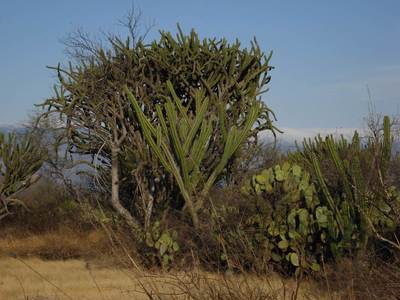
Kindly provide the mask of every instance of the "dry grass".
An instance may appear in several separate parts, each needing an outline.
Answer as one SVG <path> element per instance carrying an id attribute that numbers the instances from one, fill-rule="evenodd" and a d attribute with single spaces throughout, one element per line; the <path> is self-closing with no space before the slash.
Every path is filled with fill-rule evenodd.
<path id="1" fill-rule="evenodd" d="M 344 260 L 334 265 L 328 266 L 325 282 L 321 288 L 325 287 L 330 289 L 330 293 L 334 293 L 340 291 L 344 299 L 373 299 L 378 300 L 382 299 L 389 300 L 396 300 L 400 299 L 400 261 L 386 262 L 377 258 L 362 258 L 353 261 L 349 260 Z"/>
<path id="2" fill-rule="evenodd" d="M 35 258 L 20 260 L 9 258 L 2 258 L 0 261 L 0 299 L 95 299 L 148 299 L 143 294 L 134 292 L 138 288 L 137 283 L 133 281 L 129 272 L 120 270 L 102 269 L 91 269 L 89 265 L 83 261 L 78 260 L 56 261 L 45 261 Z"/>
<path id="3" fill-rule="evenodd" d="M 46 259 L 56 259 L 85 258 L 92 258 L 101 255 L 106 255 L 110 253 L 107 237 L 103 231 L 99 230 L 95 230 L 84 232 L 79 232 L 66 228 L 59 228 L 59 229 L 38 235 L 27 234 L 25 235 L 17 234 L 13 231 L 9 232 L 5 231 L 1 232 L 0 247 L 0 255 L 11 254 L 21 257 L 38 257 Z"/>
<path id="4" fill-rule="evenodd" d="M 0 243 L 0 300 L 17 299 L 62 299 L 201 299 L 291 299 L 297 290 L 298 286 L 294 280 L 284 279 L 275 274 L 268 276 L 258 277 L 254 275 L 242 275 L 226 276 L 194 270 L 187 272 L 173 272 L 165 273 L 145 271 L 131 265 L 123 267 L 115 252 L 111 251 L 109 240 L 105 231 L 97 229 L 81 232 L 73 230 L 61 225 L 57 230 L 52 230 L 38 234 L 23 232 L 13 227 L 2 229 Z M 303 283 L 298 290 L 298 299 L 321 299 L 319 291 L 312 283 Z"/>
<path id="5" fill-rule="evenodd" d="M 380 264 L 373 266 L 368 264 L 349 261 L 338 265 L 328 267 L 326 276 L 314 281 L 309 278 L 299 283 L 292 279 L 285 279 L 276 274 L 257 276 L 253 274 L 239 275 L 228 275 L 206 272 L 193 269 L 187 272 L 182 271 L 165 273 L 158 271 L 143 270 L 132 261 L 126 265 L 128 253 L 112 251 L 106 231 L 98 229 L 80 232 L 61 225 L 59 229 L 37 234 L 20 232 L 15 228 L 3 228 L 0 232 L 0 300 L 17 299 L 34 299 L 38 300 L 61 299 L 200 299 L 240 300 L 249 299 L 400 299 L 400 272 L 398 263 L 389 265 Z"/>
<path id="6" fill-rule="evenodd" d="M 124 239 L 124 232 L 117 232 L 106 226 L 100 229 L 84 221 L 78 216 L 79 209 L 66 206 L 52 192 L 43 203 L 32 202 L 31 208 L 34 212 L 21 212 L 0 226 L 0 300 L 17 299 L 31 300 L 76 299 L 99 299 L 104 300 L 123 299 L 216 299 L 220 300 L 269 299 L 400 299 L 400 274 L 399 263 L 386 266 L 382 264 L 375 269 L 367 265 L 354 265 L 353 262 L 328 267 L 326 276 L 315 280 L 309 278 L 300 282 L 274 274 L 259 276 L 253 274 L 239 275 L 228 275 L 204 272 L 193 268 L 186 272 L 178 271 L 166 273 L 140 269 L 135 258 L 131 259 L 135 248 L 129 239 Z"/>
<path id="7" fill-rule="evenodd" d="M 400 295 L 400 271 L 393 266 L 377 269 L 366 268 L 362 265 L 354 265 L 350 262 L 341 265 L 329 267 L 327 277 L 314 281 L 309 278 L 299 283 L 292 279 L 285 279 L 276 274 L 257 276 L 253 274 L 239 275 L 228 275 L 206 272 L 193 269 L 187 272 L 177 272 L 161 273 L 158 269 L 154 272 L 142 269 L 136 265 L 133 258 L 128 265 L 130 252 L 118 251 L 110 243 L 110 233 L 102 229 L 78 231 L 61 224 L 57 229 L 39 233 L 25 232 L 16 227 L 3 227 L 0 231 L 0 300 L 13 299 L 37 300 L 70 299 L 200 299 L 240 300 L 249 299 L 391 299 L 399 299 L 396 295 Z M 119 236 L 115 233 L 111 233 L 115 237 Z M 129 247 L 128 243 L 124 248 Z"/>
<path id="8" fill-rule="evenodd" d="M 234 276 L 226 277 L 219 275 L 200 272 L 159 274 L 142 274 L 132 269 L 105 268 L 79 260 L 55 261 L 44 261 L 36 258 L 22 259 L 3 257 L 0 261 L 0 299 L 98 299 L 233 299 L 290 299 L 296 289 L 296 283 L 291 280 L 283 280 L 276 275 L 261 278 L 253 276 Z M 324 299 L 321 292 L 315 291 L 315 287 L 308 283 L 300 287 L 298 299 Z M 309 291 L 314 289 L 313 294 Z"/>

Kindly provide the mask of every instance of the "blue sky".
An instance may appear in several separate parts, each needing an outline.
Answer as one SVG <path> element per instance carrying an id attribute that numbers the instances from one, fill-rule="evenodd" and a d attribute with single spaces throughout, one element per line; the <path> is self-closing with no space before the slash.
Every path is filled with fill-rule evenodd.
<path id="1" fill-rule="evenodd" d="M 368 85 L 377 111 L 391 114 L 400 112 L 400 1 L 395 0 L 289 1 L 251 1 L 194 1 L 188 0 L 153 1 L 135 0 L 135 6 L 142 9 L 145 21 L 154 20 L 156 25 L 148 39 L 158 38 L 158 28 L 176 32 L 176 23 L 179 22 L 185 31 L 195 28 L 202 37 L 225 37 L 231 40 L 238 38 L 246 46 L 255 35 L 264 51 L 274 50 L 272 63 L 276 68 L 271 74 L 270 90 L 263 99 L 277 114 L 278 126 L 296 128 L 320 128 L 359 127 L 368 111 L 368 98 L 366 86 Z M 34 103 L 38 103 L 50 95 L 52 86 L 55 81 L 54 75 L 46 66 L 68 61 L 60 40 L 78 27 L 95 34 L 99 29 L 115 32 L 123 30 L 117 24 L 117 20 L 125 15 L 133 1 L 78 0 L 58 1 L 39 0 L 35 1 L 0 0 L 0 124 L 14 124 L 25 120 Z"/>

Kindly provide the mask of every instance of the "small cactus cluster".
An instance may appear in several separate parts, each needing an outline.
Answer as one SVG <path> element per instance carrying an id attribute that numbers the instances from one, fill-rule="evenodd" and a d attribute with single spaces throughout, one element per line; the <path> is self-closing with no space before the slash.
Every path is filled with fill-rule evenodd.
<path id="1" fill-rule="evenodd" d="M 167 230 L 161 231 L 160 223 L 157 220 L 153 225 L 150 231 L 146 233 L 146 245 L 157 250 L 157 254 L 160 258 L 162 267 L 167 268 L 173 262 L 174 258 L 174 254 L 180 250 L 179 245 L 177 241 L 178 236 L 177 231 L 173 230 L 174 231 Z"/>
<path id="2" fill-rule="evenodd" d="M 311 181 L 310 174 L 304 170 L 299 165 L 286 162 L 282 165 L 278 165 L 264 170 L 247 181 L 241 190 L 246 194 L 259 199 L 259 213 L 252 216 L 247 220 L 248 226 L 255 227 L 259 233 L 255 237 L 255 243 L 265 248 L 263 253 L 273 261 L 297 271 L 301 270 L 320 270 L 321 256 L 329 252 L 334 242 L 331 236 L 335 236 L 338 229 L 337 223 L 334 217 L 334 212 L 319 199 L 315 185 Z"/>

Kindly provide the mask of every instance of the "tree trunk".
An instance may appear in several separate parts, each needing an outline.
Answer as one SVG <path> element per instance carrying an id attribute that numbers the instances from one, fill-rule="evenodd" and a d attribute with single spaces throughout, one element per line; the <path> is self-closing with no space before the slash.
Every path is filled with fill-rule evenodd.
<path id="1" fill-rule="evenodd" d="M 113 207 L 117 212 L 120 215 L 124 218 L 126 222 L 130 227 L 136 231 L 140 230 L 140 225 L 126 208 L 120 203 L 119 192 L 119 162 L 118 157 L 119 151 L 119 147 L 114 144 L 111 147 L 112 160 L 111 163 L 111 179 L 112 183 L 111 196 L 111 203 Z"/>

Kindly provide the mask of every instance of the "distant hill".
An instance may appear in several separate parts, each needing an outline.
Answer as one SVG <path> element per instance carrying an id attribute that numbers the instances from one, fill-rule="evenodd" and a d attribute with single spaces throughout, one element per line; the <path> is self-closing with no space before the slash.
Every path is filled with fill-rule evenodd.
<path id="1" fill-rule="evenodd" d="M 16 125 L 0 124 L 0 132 L 7 134 L 11 132 L 21 132 L 25 129 L 21 126 Z"/>
<path id="2" fill-rule="evenodd" d="M 339 137 L 342 135 L 346 138 L 351 138 L 356 130 L 362 134 L 362 130 L 355 128 L 280 128 L 280 130 L 284 132 L 277 134 L 276 144 L 279 149 L 284 152 L 290 151 L 296 149 L 296 141 L 300 146 L 304 139 L 313 139 L 320 134 L 321 136 L 332 135 L 335 137 Z M 268 132 L 262 132 L 259 138 L 259 141 L 264 144 L 273 143 L 274 140 L 272 134 Z"/>
<path id="3" fill-rule="evenodd" d="M 355 129 L 359 132 L 361 136 L 365 135 L 364 130 L 359 128 L 279 128 L 284 132 L 281 134 L 277 133 L 277 146 L 281 151 L 286 152 L 296 149 L 295 142 L 296 144 L 296 140 L 300 146 L 302 142 L 306 137 L 306 139 L 313 138 L 320 134 L 324 136 L 331 134 L 335 137 L 339 137 L 342 135 L 346 138 L 350 138 L 353 136 Z M 24 130 L 23 126 L 13 125 L 0 125 L 0 132 L 8 133 L 11 132 L 23 132 Z M 259 137 L 259 142 L 265 145 L 274 142 L 272 134 L 268 132 L 262 132 Z M 400 152 L 400 142 L 397 142 L 393 147 L 395 152 Z"/>
<path id="4" fill-rule="evenodd" d="M 351 139 L 356 129 L 361 136 L 361 137 L 366 135 L 365 129 L 355 128 L 279 128 L 284 132 L 281 134 L 277 134 L 276 144 L 279 149 L 284 152 L 292 151 L 296 149 L 296 140 L 300 147 L 304 139 L 313 139 L 319 134 L 324 137 L 324 136 L 331 135 L 338 138 L 342 135 L 347 139 Z M 273 143 L 274 141 L 272 134 L 268 132 L 263 132 L 259 138 L 260 143 L 266 144 Z M 393 153 L 400 152 L 400 141 L 397 141 L 393 146 Z"/>

